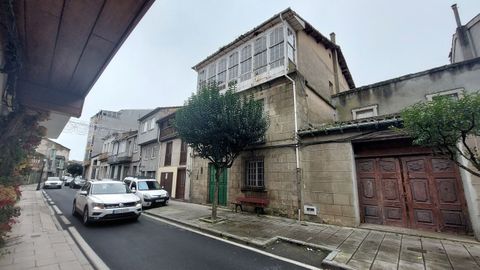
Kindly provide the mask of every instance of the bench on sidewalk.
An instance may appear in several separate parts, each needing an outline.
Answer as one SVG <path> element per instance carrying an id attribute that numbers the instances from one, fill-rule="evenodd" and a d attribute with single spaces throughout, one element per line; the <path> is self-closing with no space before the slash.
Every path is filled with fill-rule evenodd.
<path id="1" fill-rule="evenodd" d="M 256 214 L 260 214 L 264 213 L 264 208 L 269 205 L 269 200 L 267 196 L 267 192 L 265 191 L 246 191 L 243 197 L 237 197 L 235 201 L 231 203 L 234 204 L 235 210 L 236 213 L 239 206 L 241 208 L 240 209 L 243 213 L 243 206 L 250 205 L 254 207 Z"/>

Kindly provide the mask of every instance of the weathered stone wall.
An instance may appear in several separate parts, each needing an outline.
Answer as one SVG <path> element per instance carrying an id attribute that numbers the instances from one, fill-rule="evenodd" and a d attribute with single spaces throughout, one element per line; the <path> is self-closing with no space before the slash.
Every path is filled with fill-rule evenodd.
<path id="1" fill-rule="evenodd" d="M 302 176 L 304 185 L 303 202 L 306 205 L 311 205 L 316 207 L 318 212 L 317 216 L 304 215 L 306 220 L 349 226 L 357 226 L 356 216 L 357 206 L 353 173 L 353 155 L 352 148 L 350 143 L 326 143 L 306 146 L 301 149 L 301 161 L 303 172 Z"/>
<path id="2" fill-rule="evenodd" d="M 270 126 L 266 133 L 265 143 L 252 150 L 246 151 L 239 156 L 232 167 L 228 171 L 228 188 L 227 201 L 230 202 L 243 195 L 241 190 L 245 177 L 245 160 L 252 156 L 260 156 L 264 157 L 266 191 L 271 202 L 266 212 L 273 214 L 294 217 L 298 206 L 297 199 L 297 190 L 295 184 L 295 154 L 294 149 L 291 145 L 294 141 L 294 120 L 292 84 L 284 78 L 280 78 L 259 87 L 253 88 L 244 93 L 248 95 L 253 94 L 255 99 L 263 99 L 266 112 L 270 120 Z M 191 201 L 197 203 L 206 203 L 208 198 L 208 161 L 195 156 L 192 160 L 192 171 L 190 176 L 191 186 Z M 261 148 L 274 147 L 267 149 Z"/>
<path id="3" fill-rule="evenodd" d="M 444 91 L 458 89 L 466 93 L 480 90 L 480 59 L 476 59 L 437 68 L 421 72 L 350 90 L 334 96 L 332 101 L 337 109 L 339 121 L 346 121 L 352 119 L 352 109 L 374 105 L 378 105 L 378 115 L 385 115 L 399 112 L 404 108 L 418 102 L 427 100 L 427 95 L 433 94 Z"/>
<path id="4" fill-rule="evenodd" d="M 317 92 L 325 98 L 330 99 L 330 95 L 335 94 L 329 90 L 329 81 L 333 85 L 335 84 L 332 55 L 331 50 L 326 48 L 322 43 L 318 43 L 309 35 L 302 31 L 297 32 L 298 47 L 297 58 L 297 69 L 302 73 Z M 347 82 L 341 71 L 340 67 L 337 62 L 337 66 L 339 81 L 339 91 L 341 92 L 349 89 Z"/>

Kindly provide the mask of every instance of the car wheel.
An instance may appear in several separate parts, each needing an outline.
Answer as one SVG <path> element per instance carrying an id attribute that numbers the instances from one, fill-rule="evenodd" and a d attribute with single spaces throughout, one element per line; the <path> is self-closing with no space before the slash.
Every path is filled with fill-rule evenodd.
<path id="1" fill-rule="evenodd" d="M 83 224 L 87 226 L 88 225 L 90 224 L 90 219 L 88 215 L 89 215 L 88 210 L 88 206 L 86 206 L 83 212 L 83 215 L 82 220 Z"/>
<path id="2" fill-rule="evenodd" d="M 76 203 L 74 200 L 72 207 L 72 216 L 78 216 L 78 214 L 76 208 Z"/>

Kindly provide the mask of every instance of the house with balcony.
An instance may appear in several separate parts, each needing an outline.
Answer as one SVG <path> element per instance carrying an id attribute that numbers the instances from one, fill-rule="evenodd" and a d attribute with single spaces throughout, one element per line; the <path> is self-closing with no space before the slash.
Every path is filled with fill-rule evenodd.
<path id="1" fill-rule="evenodd" d="M 40 143 L 35 150 L 35 154 L 34 154 L 29 162 L 32 166 L 32 171 L 29 177 L 33 179 L 34 178 L 38 180 L 39 174 L 43 169 L 43 178 L 52 176 L 56 177 L 60 177 L 64 176 L 69 159 L 70 149 L 62 145 L 47 138 L 42 138 Z"/>
<path id="2" fill-rule="evenodd" d="M 102 149 L 102 153 L 95 158 L 100 162 L 98 168 L 99 171 L 95 179 L 112 179 L 121 180 L 128 176 L 136 176 L 138 172 L 138 168 L 140 157 L 139 148 L 136 142 L 137 140 L 137 131 L 128 131 L 130 132 L 116 133 L 112 134 L 104 138 L 104 143 Z"/>
<path id="3" fill-rule="evenodd" d="M 149 109 L 124 109 L 126 110 L 114 111 L 102 110 L 100 111 L 90 118 L 90 121 L 84 160 L 84 174 L 87 179 L 97 179 L 94 177 L 98 177 L 98 165 L 99 167 L 101 162 L 99 159 L 102 155 L 102 151 L 104 143 L 104 139 L 110 135 L 120 133 L 131 131 L 136 131 L 138 127 L 138 118 L 152 110 Z"/>
<path id="4" fill-rule="evenodd" d="M 198 89 L 212 82 L 216 82 L 221 90 L 226 89 L 229 85 L 235 84 L 238 95 L 252 95 L 263 102 L 265 111 L 270 120 L 270 126 L 266 133 L 264 142 L 253 146 L 241 153 L 232 166 L 221 177 L 219 191 L 219 205 L 226 205 L 239 197 L 256 196 L 269 199 L 269 204 L 265 211 L 270 214 L 297 218 L 299 214 L 303 215 L 304 194 L 302 169 L 300 165 L 301 151 L 298 134 L 298 130 L 308 127 L 310 123 L 332 122 L 335 118 L 335 110 L 331 96 L 355 87 L 353 80 L 341 49 L 336 43 L 334 33 L 328 39 L 291 9 L 286 9 L 218 50 L 193 67 L 198 75 Z M 213 195 L 213 169 L 208 160 L 197 157 L 193 154 L 189 170 L 190 186 L 190 200 L 199 203 L 211 203 Z"/>
<path id="5" fill-rule="evenodd" d="M 172 123 L 175 118 L 175 111 L 157 121 L 159 128 L 159 163 L 158 172 L 160 183 L 171 195 L 171 197 L 180 200 L 190 200 L 190 178 L 186 172 L 190 170 L 188 166 L 189 154 L 189 149 L 187 144 L 179 138 L 177 133 Z"/>
<path id="6" fill-rule="evenodd" d="M 178 107 L 159 107 L 138 118 L 138 134 L 137 143 L 140 148 L 140 161 L 138 169 L 139 175 L 157 179 L 157 170 L 159 166 L 159 161 L 158 157 L 160 149 L 159 136 L 159 129 L 157 123 L 158 120 L 180 108 Z"/>

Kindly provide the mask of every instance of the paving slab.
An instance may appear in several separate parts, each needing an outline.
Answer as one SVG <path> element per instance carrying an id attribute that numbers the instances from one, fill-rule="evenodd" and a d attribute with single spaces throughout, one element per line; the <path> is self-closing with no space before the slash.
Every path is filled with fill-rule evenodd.
<path id="1" fill-rule="evenodd" d="M 70 234 L 61 228 L 43 198 L 42 191 L 35 191 L 36 185 L 21 186 L 22 194 L 21 200 L 17 204 L 21 209 L 21 214 L 18 218 L 17 223 L 13 225 L 11 232 L 7 234 L 5 247 L 0 249 L 0 267 L 2 270 L 17 269 L 84 269 L 93 269 L 88 260 L 80 250 Z"/>
<path id="2" fill-rule="evenodd" d="M 216 224 L 206 223 L 198 219 L 209 216 L 212 210 L 209 206 L 171 200 L 168 206 L 145 210 L 146 214 L 198 229 L 204 232 L 231 238 L 238 241 L 254 245 L 266 244 L 269 240 L 278 238 L 301 242 L 308 245 L 324 247 L 335 252 L 325 259 L 326 266 L 330 265 L 352 269 L 480 269 L 480 243 L 471 238 L 461 237 L 454 241 L 442 234 L 427 233 L 425 237 L 419 232 L 413 232 L 400 229 L 400 231 L 365 228 L 355 228 L 305 222 L 299 222 L 295 220 L 285 218 L 251 214 L 244 212 L 237 213 L 227 208 L 219 208 L 218 213 L 226 221 Z"/>

